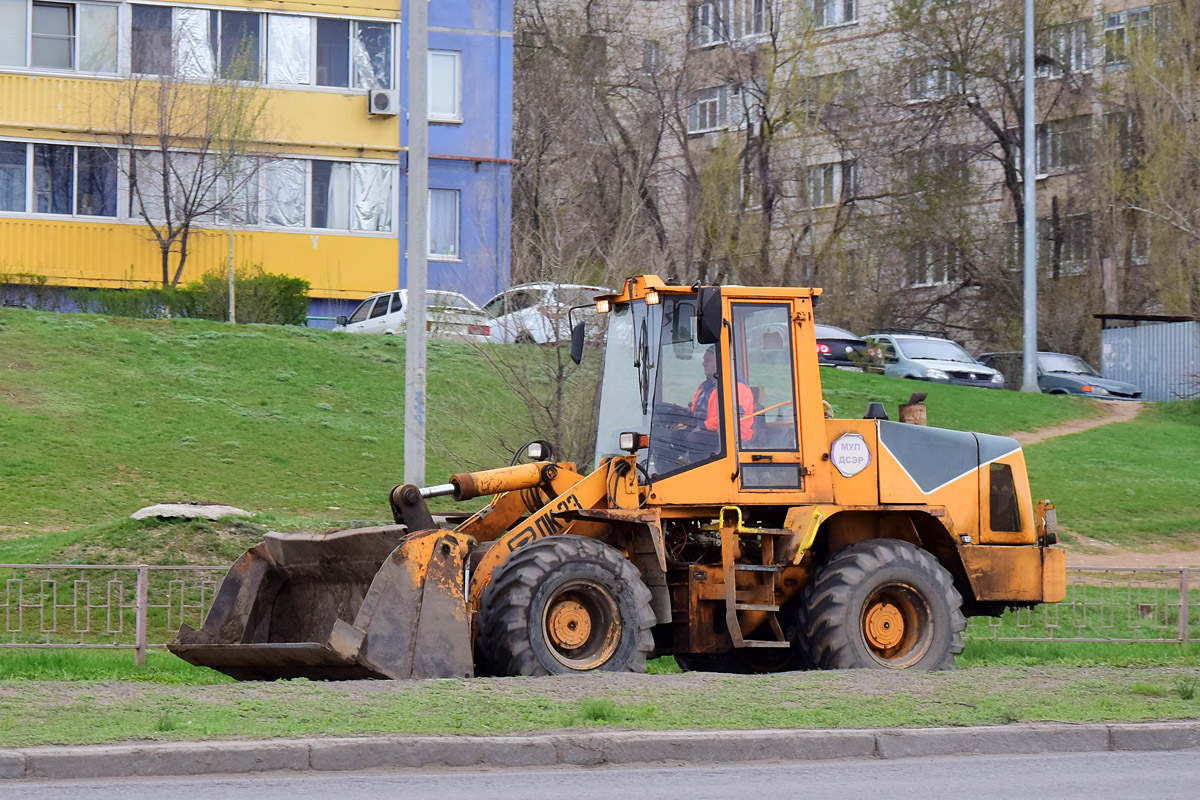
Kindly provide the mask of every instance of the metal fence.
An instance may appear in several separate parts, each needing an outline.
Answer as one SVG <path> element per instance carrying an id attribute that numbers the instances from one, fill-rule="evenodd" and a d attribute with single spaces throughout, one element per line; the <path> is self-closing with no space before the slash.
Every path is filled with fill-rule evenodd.
<path id="1" fill-rule="evenodd" d="M 979 617 L 970 619 L 966 632 L 967 640 L 1109 642 L 1183 642 L 1200 640 L 1200 590 L 1194 574 L 1200 570 L 1177 569 L 1093 568 L 1067 568 L 1067 596 L 1062 602 L 1008 612 L 999 618 Z"/>
<path id="2" fill-rule="evenodd" d="M 138 664 L 143 663 L 148 648 L 162 648 L 183 623 L 199 628 L 228 567 L 81 565 L 0 565 L 0 610 L 5 626 L 0 648 L 120 648 L 136 650 Z M 1068 568 L 1067 598 L 1061 603 L 1008 612 L 999 618 L 971 618 L 964 636 L 970 641 L 1177 642 L 1200 641 L 1200 582 L 1190 569 Z"/>
<path id="3" fill-rule="evenodd" d="M 228 567 L 81 565 L 0 565 L 0 578 L 3 582 L 0 607 L 5 626 L 0 648 L 120 648 L 137 650 L 137 664 L 144 664 L 147 648 L 162 648 L 183 622 L 199 628 Z"/>

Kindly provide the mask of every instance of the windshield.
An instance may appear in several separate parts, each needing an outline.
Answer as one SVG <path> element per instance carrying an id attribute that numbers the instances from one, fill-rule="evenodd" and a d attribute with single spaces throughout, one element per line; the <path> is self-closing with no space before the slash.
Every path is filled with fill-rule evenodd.
<path id="1" fill-rule="evenodd" d="M 643 301 L 619 305 L 609 314 L 605 368 L 598 425 L 596 460 L 620 453 L 618 440 L 620 432 L 633 431 L 650 434 L 650 448 L 639 455 L 653 480 L 723 456 L 722 389 L 714 379 L 717 349 L 696 342 L 695 296 L 680 297 L 664 297 L 659 305 L 647 306 Z"/>
<path id="2" fill-rule="evenodd" d="M 958 362 L 973 364 L 977 363 L 973 357 L 959 345 L 948 340 L 930 339 L 897 339 L 897 345 L 905 357 L 918 360 L 932 360 Z"/>
<path id="3" fill-rule="evenodd" d="M 604 370 L 597 430 L 596 465 L 605 457 L 622 454 L 619 448 L 619 433 L 628 431 L 649 432 L 649 398 L 648 385 L 652 366 L 639 357 L 639 350 L 646 349 L 642 342 L 635 342 L 635 309 L 638 324 L 646 321 L 646 306 L 639 301 L 632 304 L 617 304 L 609 314 Z M 646 324 L 646 332 L 652 327 Z"/>
<path id="4" fill-rule="evenodd" d="M 1039 367 L 1046 372 L 1058 372 L 1096 376 L 1100 376 L 1094 369 L 1082 359 L 1076 356 L 1061 354 L 1039 354 L 1038 359 Z"/>

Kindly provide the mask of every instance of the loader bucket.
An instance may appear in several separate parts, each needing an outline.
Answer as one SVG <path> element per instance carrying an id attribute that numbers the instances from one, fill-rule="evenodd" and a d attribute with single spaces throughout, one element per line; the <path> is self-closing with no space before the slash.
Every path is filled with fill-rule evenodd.
<path id="1" fill-rule="evenodd" d="M 301 677 L 319 679 L 470 677 L 474 670 L 464 582 L 464 567 L 474 539 L 451 531 L 435 529 L 408 534 L 402 525 L 341 531 L 325 535 L 268 533 L 264 541 L 247 551 L 229 570 L 200 631 L 184 625 L 168 648 L 189 663 L 213 668 L 242 681 Z"/>

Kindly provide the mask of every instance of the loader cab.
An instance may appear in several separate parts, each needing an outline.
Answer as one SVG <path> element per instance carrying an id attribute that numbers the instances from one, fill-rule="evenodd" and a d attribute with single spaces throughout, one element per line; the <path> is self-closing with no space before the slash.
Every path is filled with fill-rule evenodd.
<path id="1" fill-rule="evenodd" d="M 620 453 L 619 434 L 632 431 L 648 435 L 648 445 L 637 454 L 646 481 L 669 490 L 671 502 L 726 503 L 781 502 L 780 491 L 804 499 L 814 487 L 806 486 L 805 450 L 820 458 L 820 444 L 802 448 L 806 428 L 823 437 L 819 382 L 813 365 L 817 417 L 804 419 L 797 380 L 805 365 L 800 354 L 816 351 L 811 328 L 798 322 L 811 316 L 811 299 L 780 291 L 760 290 L 756 296 L 739 296 L 738 287 L 730 287 L 715 301 L 683 287 L 665 287 L 652 295 L 612 303 L 609 315 L 606 357 L 598 423 L 597 460 Z M 713 313 L 720 315 L 714 327 Z"/>

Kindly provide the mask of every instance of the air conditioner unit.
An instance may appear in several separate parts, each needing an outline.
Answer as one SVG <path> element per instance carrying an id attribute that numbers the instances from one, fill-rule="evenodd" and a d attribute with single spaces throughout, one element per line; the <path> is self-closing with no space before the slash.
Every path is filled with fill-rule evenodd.
<path id="1" fill-rule="evenodd" d="M 369 103 L 368 116 L 396 116 L 399 111 L 399 92 L 395 90 L 371 89 L 368 96 Z"/>

